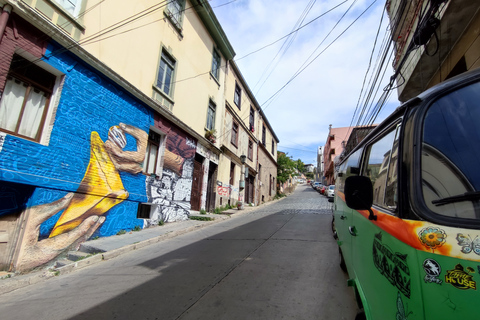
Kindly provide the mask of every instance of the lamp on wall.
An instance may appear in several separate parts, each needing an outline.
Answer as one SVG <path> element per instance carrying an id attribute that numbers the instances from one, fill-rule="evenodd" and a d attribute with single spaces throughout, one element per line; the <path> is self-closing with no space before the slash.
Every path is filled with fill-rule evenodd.
<path id="1" fill-rule="evenodd" d="M 240 158 L 242 164 L 245 164 L 246 162 L 246 156 L 245 155 L 241 155 Z"/>

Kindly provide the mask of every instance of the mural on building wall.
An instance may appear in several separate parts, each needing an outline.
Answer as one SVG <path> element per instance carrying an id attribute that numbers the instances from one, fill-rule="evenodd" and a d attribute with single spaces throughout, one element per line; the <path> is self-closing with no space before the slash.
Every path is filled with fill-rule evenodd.
<path id="1" fill-rule="evenodd" d="M 102 215 L 108 211 L 114 206 L 120 203 L 128 197 L 128 193 L 125 189 L 119 175 L 119 171 L 124 171 L 136 174 L 142 171 L 141 165 L 144 161 L 148 138 L 148 134 L 144 131 L 135 127 L 120 123 L 119 126 L 114 126 L 110 128 L 107 142 L 103 142 L 97 132 L 91 132 L 91 139 L 90 160 L 85 174 L 76 193 L 71 200 L 69 205 L 62 214 L 56 223 L 49 237 L 53 237 L 69 231 L 76 227 L 87 218 L 91 216 L 98 216 Z M 125 134 L 130 134 L 136 139 L 137 145 L 136 151 L 123 151 L 127 144 Z"/>
<path id="2" fill-rule="evenodd" d="M 141 164 L 144 160 L 148 136 L 146 132 L 135 127 L 121 123 L 109 129 L 109 139 L 104 143 L 97 132 L 91 132 L 90 160 L 87 169 L 78 189 L 75 193 L 69 193 L 62 198 L 49 203 L 29 207 L 29 214 L 32 218 L 28 219 L 25 229 L 25 237 L 21 246 L 17 264 L 17 268 L 21 270 L 31 269 L 37 266 L 42 265 L 54 258 L 67 248 L 76 248 L 93 234 L 105 220 L 104 214 L 108 212 L 111 208 L 127 199 L 129 194 L 124 187 L 118 171 L 134 173 L 141 171 Z M 40 225 L 61 211 L 62 212 L 55 224 L 47 239 L 40 237 Z M 136 140 L 136 151 L 124 151 L 126 144 L 125 134 L 131 134 Z"/>
<path id="3" fill-rule="evenodd" d="M 188 219 L 190 214 L 190 200 L 193 174 L 195 150 L 195 143 L 191 140 L 183 137 L 177 133 L 176 134 L 170 129 L 167 139 L 164 157 L 163 173 L 161 177 L 148 177 L 146 181 L 146 189 L 148 201 L 155 204 L 151 213 L 150 219 L 144 221 L 144 227 L 156 225 L 161 221 L 166 222 L 179 221 Z"/>
<path id="4" fill-rule="evenodd" d="M 38 143 L 7 134 L 0 134 L 0 177 L 2 184 L 11 183 L 8 190 L 0 189 L 0 199 L 6 196 L 11 203 L 0 212 L 0 219 L 7 220 L 10 215 L 27 218 L 17 250 L 16 269 L 20 271 L 34 268 L 50 261 L 66 250 L 75 248 L 92 236 L 111 236 L 123 229 L 128 230 L 144 225 L 144 220 L 137 218 L 138 203 L 149 201 L 160 203 L 159 213 L 164 221 L 174 221 L 188 217 L 195 146 L 195 141 L 177 133 L 178 128 L 172 126 L 167 130 L 162 129 L 166 134 L 166 144 L 163 175 L 157 180 L 141 173 L 147 145 L 149 128 L 155 123 L 153 111 L 126 92 L 69 53 L 62 50 L 58 44 L 51 42 L 43 53 L 44 62 L 63 74 L 60 95 L 53 98 L 50 107 L 54 109 L 45 141 Z M 4 38 L 0 50 L 7 55 L 2 49 L 16 46 L 15 37 Z M 33 28 L 19 28 L 22 37 Z M 7 71 L 10 65 L 0 61 L 0 66 Z M 30 186 L 27 191 L 23 186 Z"/>

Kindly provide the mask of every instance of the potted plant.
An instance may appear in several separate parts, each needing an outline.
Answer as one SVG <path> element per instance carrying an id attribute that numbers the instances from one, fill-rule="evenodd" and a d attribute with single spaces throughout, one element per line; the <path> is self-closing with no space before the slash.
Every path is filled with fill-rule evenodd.
<path id="1" fill-rule="evenodd" d="M 206 130 L 205 134 L 205 138 L 207 138 L 210 142 L 214 143 L 216 142 L 216 138 L 215 133 L 216 135 L 216 130 L 214 129 L 210 130 Z"/>

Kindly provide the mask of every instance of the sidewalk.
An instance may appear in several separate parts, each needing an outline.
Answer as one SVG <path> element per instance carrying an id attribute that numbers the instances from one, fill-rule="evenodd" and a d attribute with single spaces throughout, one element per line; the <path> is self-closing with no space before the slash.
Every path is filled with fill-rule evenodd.
<path id="1" fill-rule="evenodd" d="M 167 223 L 162 226 L 152 227 L 138 231 L 132 231 L 122 235 L 118 235 L 87 241 L 81 245 L 78 252 L 69 252 L 66 257 L 71 259 L 58 259 L 55 265 L 41 270 L 36 270 L 26 274 L 17 275 L 5 272 L 0 272 L 0 295 L 23 287 L 37 283 L 56 276 L 69 273 L 77 269 L 81 268 L 108 260 L 130 251 L 134 250 L 199 229 L 254 210 L 273 203 L 277 201 L 270 201 L 270 202 L 254 207 L 245 206 L 245 210 L 231 209 L 223 212 L 223 214 L 211 214 L 201 215 L 199 212 L 191 211 L 191 216 L 211 217 L 213 221 L 206 221 L 190 220 Z"/>

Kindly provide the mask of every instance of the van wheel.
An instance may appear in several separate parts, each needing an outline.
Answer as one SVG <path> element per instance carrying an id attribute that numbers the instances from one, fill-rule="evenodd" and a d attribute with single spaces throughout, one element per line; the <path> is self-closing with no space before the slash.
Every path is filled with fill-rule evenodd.
<path id="1" fill-rule="evenodd" d="M 337 233 L 336 234 L 335 220 L 335 216 L 332 215 L 332 218 L 331 227 L 334 238 L 337 240 L 338 237 L 336 237 Z"/>
<path id="2" fill-rule="evenodd" d="M 343 272 L 347 273 L 347 269 L 343 255 L 341 250 L 339 247 L 340 261 L 340 268 L 341 268 Z"/>
<path id="3" fill-rule="evenodd" d="M 355 320 L 366 320 L 366 316 L 364 311 L 362 310 L 358 313 L 357 314 L 355 318 Z"/>

